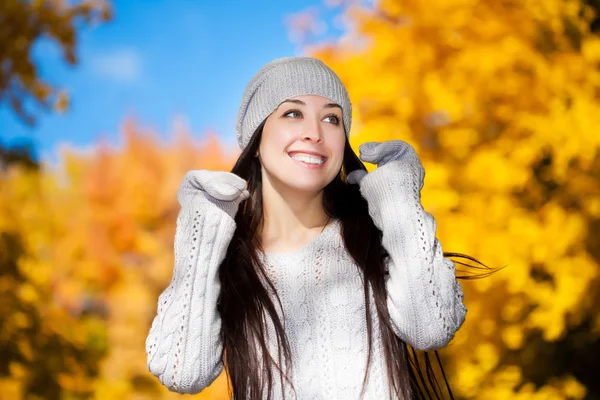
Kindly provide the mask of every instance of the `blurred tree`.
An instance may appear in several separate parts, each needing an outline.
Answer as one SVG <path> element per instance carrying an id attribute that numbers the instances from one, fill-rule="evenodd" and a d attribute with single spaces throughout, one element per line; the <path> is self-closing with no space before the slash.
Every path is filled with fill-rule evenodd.
<path id="1" fill-rule="evenodd" d="M 0 233 L 0 399 L 62 399 L 67 390 L 74 398 L 80 398 L 91 391 L 87 383 L 98 371 L 98 363 L 107 351 L 99 317 L 71 314 L 54 301 L 50 272 L 55 266 L 45 257 L 52 246 L 51 236 L 57 233 L 57 227 L 46 213 L 49 205 L 43 189 L 44 185 L 38 166 L 27 151 L 13 149 L 0 151 Z"/>
<path id="2" fill-rule="evenodd" d="M 13 163 L 0 172 L 0 339 L 0 400 L 29 399 L 134 399 L 180 398 L 178 394 L 169 392 L 146 369 L 145 339 L 156 311 L 158 297 L 171 280 L 173 265 L 173 243 L 178 205 L 175 194 L 186 171 L 195 168 L 230 170 L 237 153 L 223 151 L 214 135 L 208 135 L 202 143 L 194 143 L 185 127 L 179 127 L 171 144 L 160 143 L 155 135 L 128 121 L 124 127 L 125 146 L 117 151 L 101 142 L 89 156 L 65 151 L 58 169 L 32 169 Z M 224 374 L 197 398 L 228 399 L 226 378 Z"/>
<path id="3" fill-rule="evenodd" d="M 46 199 L 43 193 L 44 182 L 33 150 L 30 145 L 6 147 L 2 142 L 0 149 L 0 296 L 0 399 L 60 399 L 67 391 L 73 399 L 88 395 L 92 389 L 87 382 L 98 372 L 98 363 L 106 351 L 101 319 L 97 316 L 71 314 L 54 301 L 52 282 L 48 277 L 52 265 L 44 264 L 51 241 L 38 241 L 53 234 L 56 227 L 46 217 Z M 22 120 L 31 125 L 35 122 L 34 116 L 26 108 L 26 103 L 31 100 L 39 106 L 61 111 L 66 107 L 67 96 L 42 80 L 32 58 L 32 52 L 36 43 L 43 39 L 54 39 L 63 52 L 66 62 L 76 64 L 76 25 L 81 18 L 88 23 L 107 20 L 111 14 L 107 2 L 95 0 L 68 4 L 62 1 L 22 1 L 8 0 L 0 3 L 0 104 L 7 104 Z"/>
<path id="4" fill-rule="evenodd" d="M 63 52 L 65 61 L 72 65 L 77 63 L 76 49 L 77 41 L 77 29 L 83 26 L 78 22 L 93 23 L 109 20 L 111 13 L 107 0 L 87 0 L 76 2 L 57 0 L 2 0 L 0 4 L 0 81 L 0 104 L 6 103 L 28 124 L 33 125 L 36 119 L 27 107 L 29 100 L 45 109 L 53 108 L 61 112 L 67 107 L 68 99 L 66 93 L 58 90 L 40 77 L 32 55 L 35 45 L 42 39 L 53 39 Z"/>
<path id="5" fill-rule="evenodd" d="M 16 165 L 20 165 L 25 168 L 32 169 L 39 169 L 39 164 L 34 154 L 34 149 L 32 143 L 21 143 L 17 145 L 13 145 L 9 148 L 0 144 L 0 171 L 5 171 L 12 166 Z"/>
<path id="6" fill-rule="evenodd" d="M 600 33 L 600 0 L 586 0 L 585 3 L 593 9 L 594 9 L 596 16 L 591 20 L 590 24 L 591 31 L 597 34 Z"/>
<path id="7" fill-rule="evenodd" d="M 427 174 L 422 198 L 426 209 L 437 217 L 439 237 L 445 250 L 470 254 L 492 266 L 509 265 L 488 279 L 464 283 L 468 313 L 466 323 L 445 351 L 455 393 L 462 398 L 519 399 L 600 398 L 600 386 L 597 375 L 600 352 L 600 244 L 600 134 L 600 38 L 590 30 L 597 17 L 594 8 L 576 0 L 496 1 L 443 0 L 430 2 L 415 0 L 345 1 L 341 10 L 349 22 L 347 34 L 336 44 L 312 45 L 310 51 L 330 64 L 348 85 L 355 112 L 353 144 L 399 138 L 412 143 L 422 157 Z"/>

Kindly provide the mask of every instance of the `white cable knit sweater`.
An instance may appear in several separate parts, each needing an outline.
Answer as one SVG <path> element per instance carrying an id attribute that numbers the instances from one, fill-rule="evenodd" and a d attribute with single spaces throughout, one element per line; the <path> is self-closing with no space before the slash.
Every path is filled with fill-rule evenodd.
<path id="1" fill-rule="evenodd" d="M 362 275 L 344 247 L 338 220 L 334 220 L 311 243 L 290 254 L 263 254 L 262 259 L 282 301 L 285 326 L 292 352 L 292 379 L 297 399 L 359 399 L 367 358 L 367 336 Z M 369 213 L 383 234 L 383 245 L 390 254 L 386 284 L 391 321 L 397 335 L 416 349 L 431 350 L 445 346 L 463 323 L 466 313 L 461 286 L 456 280 L 454 262 L 443 257 L 441 245 L 435 236 L 436 222 L 432 215 L 424 211 L 419 200 L 425 172 L 416 166 L 393 161 L 368 174 L 360 183 L 361 193 L 369 203 Z M 232 217 L 204 198 L 202 191 L 180 199 L 182 208 L 178 218 L 175 240 L 175 266 L 171 283 L 158 298 L 158 310 L 146 341 L 149 370 L 170 390 L 182 393 L 198 393 L 213 382 L 222 370 L 222 344 L 219 339 L 221 325 L 216 303 L 220 288 L 217 271 L 236 227 Z M 374 301 L 371 295 L 371 310 L 374 320 L 372 361 L 363 399 L 388 399 L 387 374 Z M 278 378 L 274 383 L 273 399 L 283 398 Z M 286 382 L 286 398 L 294 399 L 294 394 Z M 276 360 L 276 343 L 270 343 L 272 354 Z M 269 320 L 270 337 L 274 338 L 274 331 Z"/>

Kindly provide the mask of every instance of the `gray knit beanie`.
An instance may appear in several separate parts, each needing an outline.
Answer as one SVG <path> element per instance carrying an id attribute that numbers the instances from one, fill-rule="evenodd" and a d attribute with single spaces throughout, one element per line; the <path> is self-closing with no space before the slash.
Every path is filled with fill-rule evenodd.
<path id="1" fill-rule="evenodd" d="M 258 127 L 284 100 L 301 95 L 318 95 L 329 99 L 341 106 L 344 128 L 348 137 L 351 125 L 352 111 L 351 103 L 345 87 L 337 75 L 320 60 L 308 57 L 287 57 L 274 60 L 264 66 L 252 79 L 245 90 L 238 113 L 236 124 L 236 133 L 239 146 L 243 150 L 248 144 L 253 134 Z"/>

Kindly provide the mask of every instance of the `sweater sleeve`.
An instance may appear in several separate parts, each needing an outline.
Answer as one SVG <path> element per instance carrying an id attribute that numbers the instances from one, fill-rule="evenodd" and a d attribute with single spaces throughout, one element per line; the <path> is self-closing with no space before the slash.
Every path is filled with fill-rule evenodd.
<path id="1" fill-rule="evenodd" d="M 217 301 L 220 289 L 218 269 L 225 256 L 227 249 L 235 230 L 235 222 L 229 215 L 207 200 L 200 191 L 190 191 L 179 198 L 181 209 L 178 216 L 174 244 L 174 265 L 172 279 L 169 286 L 161 293 L 158 299 L 157 314 L 154 318 L 145 344 L 149 371 L 155 376 L 171 391 L 191 394 L 200 392 L 217 378 L 223 368 L 222 357 L 222 342 L 220 338 L 221 322 L 217 309 Z"/>
<path id="2" fill-rule="evenodd" d="M 420 194 L 424 180 L 425 172 L 422 166 L 399 161 L 391 161 L 365 176 L 360 183 L 360 189 L 369 206 L 369 212 L 375 224 L 383 232 L 382 245 L 389 254 L 388 265 L 389 274 L 386 278 L 387 302 L 392 325 L 397 335 L 415 349 L 428 351 L 438 349 L 448 344 L 464 321 L 467 310 L 463 302 L 463 292 L 460 284 L 456 279 L 454 262 L 443 256 L 442 246 L 436 236 L 436 219 L 424 210 L 420 201 Z"/>

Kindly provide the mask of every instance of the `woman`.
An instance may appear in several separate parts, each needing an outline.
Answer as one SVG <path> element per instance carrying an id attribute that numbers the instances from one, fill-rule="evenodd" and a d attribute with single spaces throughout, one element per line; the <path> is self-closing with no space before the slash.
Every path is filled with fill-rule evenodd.
<path id="1" fill-rule="evenodd" d="M 347 91 L 337 75 L 320 61 L 306 56 L 278 59 L 264 66 L 248 85 L 242 99 L 235 130 L 242 153 L 231 172 L 194 170 L 187 173 L 177 195 L 181 206 L 175 240 L 175 263 L 172 282 L 159 297 L 158 310 L 146 342 L 149 370 L 172 391 L 196 394 L 212 383 L 226 365 L 236 399 L 288 398 L 307 399 L 357 399 L 416 398 L 428 396 L 418 379 L 419 370 L 409 349 L 428 351 L 446 346 L 463 323 L 466 314 L 461 287 L 456 279 L 454 263 L 446 257 L 436 236 L 436 221 L 419 203 L 425 172 L 413 148 L 403 141 L 362 144 L 359 160 L 348 143 L 352 110 Z M 379 165 L 376 170 L 368 174 L 362 161 Z"/>

